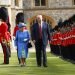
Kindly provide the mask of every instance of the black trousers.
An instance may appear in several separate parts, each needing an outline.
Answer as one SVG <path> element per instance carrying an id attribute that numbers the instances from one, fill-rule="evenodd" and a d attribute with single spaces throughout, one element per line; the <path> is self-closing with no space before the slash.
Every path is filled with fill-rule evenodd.
<path id="1" fill-rule="evenodd" d="M 4 55 L 4 64 L 9 64 L 9 56 L 10 54 L 9 49 L 7 45 L 8 44 L 5 44 L 1 43 Z"/>
<path id="2" fill-rule="evenodd" d="M 68 46 L 61 46 L 61 56 L 66 59 L 68 59 Z"/>
<path id="3" fill-rule="evenodd" d="M 43 64 L 43 66 L 47 66 L 47 62 L 46 51 L 46 46 L 44 46 L 42 40 L 40 39 L 41 40 L 37 40 L 35 44 L 36 53 L 36 57 L 37 65 L 40 66 Z"/>
<path id="4" fill-rule="evenodd" d="M 52 53 L 54 53 L 54 45 L 50 44 L 51 52 Z"/>
<path id="5" fill-rule="evenodd" d="M 75 44 L 73 44 L 70 50 L 71 50 L 71 60 L 74 60 L 75 62 Z"/>

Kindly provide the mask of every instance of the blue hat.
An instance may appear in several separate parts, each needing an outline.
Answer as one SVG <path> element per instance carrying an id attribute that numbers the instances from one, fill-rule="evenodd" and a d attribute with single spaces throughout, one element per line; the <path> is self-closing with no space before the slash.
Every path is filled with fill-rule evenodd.
<path id="1" fill-rule="evenodd" d="M 23 23 L 19 23 L 18 27 L 21 28 L 26 26 L 27 25 Z"/>

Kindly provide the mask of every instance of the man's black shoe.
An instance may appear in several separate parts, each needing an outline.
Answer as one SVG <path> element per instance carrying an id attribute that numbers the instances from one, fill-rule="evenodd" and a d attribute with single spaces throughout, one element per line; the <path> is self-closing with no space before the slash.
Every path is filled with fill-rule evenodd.
<path id="1" fill-rule="evenodd" d="M 44 67 L 49 67 L 46 65 L 44 65 Z"/>

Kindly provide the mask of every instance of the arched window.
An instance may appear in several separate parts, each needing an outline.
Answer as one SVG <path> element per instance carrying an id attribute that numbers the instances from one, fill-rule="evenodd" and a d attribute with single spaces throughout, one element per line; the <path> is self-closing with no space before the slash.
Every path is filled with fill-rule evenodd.
<path id="1" fill-rule="evenodd" d="M 35 0 L 35 6 L 46 6 L 46 0 Z"/>

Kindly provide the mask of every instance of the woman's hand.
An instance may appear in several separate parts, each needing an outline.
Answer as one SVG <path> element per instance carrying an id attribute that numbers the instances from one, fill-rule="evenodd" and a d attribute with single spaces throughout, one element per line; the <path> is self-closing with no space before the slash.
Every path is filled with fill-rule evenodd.
<path id="1" fill-rule="evenodd" d="M 24 43 L 25 42 L 29 39 L 24 39 Z"/>

